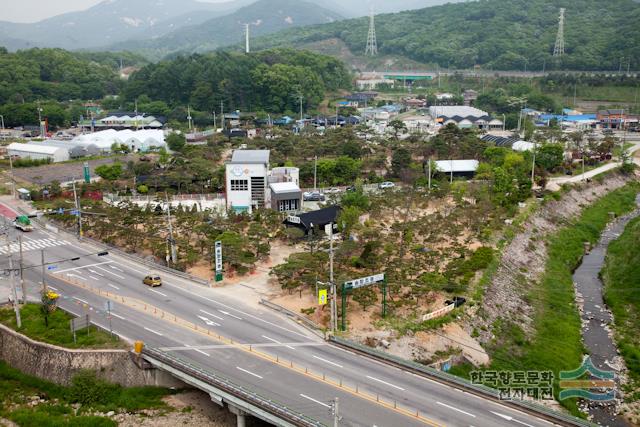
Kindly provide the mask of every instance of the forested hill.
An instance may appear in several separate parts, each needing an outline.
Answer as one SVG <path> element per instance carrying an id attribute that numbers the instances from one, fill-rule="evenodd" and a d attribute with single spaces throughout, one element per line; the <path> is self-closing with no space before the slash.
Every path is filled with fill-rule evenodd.
<path id="1" fill-rule="evenodd" d="M 303 51 L 280 49 L 247 54 L 221 52 L 211 54 L 182 56 L 146 66 L 131 76 L 124 91 L 124 99 L 130 101 L 141 97 L 166 103 L 170 107 L 189 105 L 197 110 L 210 112 L 219 107 L 221 100 L 225 105 L 225 110 L 262 111 L 278 112 L 297 111 L 299 107 L 299 96 L 303 97 L 303 108 L 315 108 L 324 98 L 326 92 L 350 87 L 350 76 L 342 62 L 334 58 Z"/>
<path id="2" fill-rule="evenodd" d="M 422 63 L 454 68 L 470 68 L 478 64 L 486 69 L 523 70 L 526 64 L 529 70 L 541 70 L 545 61 L 547 67 L 580 70 L 618 70 L 621 60 L 625 70 L 630 59 L 632 70 L 640 69 L 640 4 L 631 0 L 481 0 L 470 2 L 444 5 L 392 14 L 377 15 L 376 22 L 378 46 L 381 55 L 400 55 Z M 368 26 L 367 17 L 328 24 L 292 29 L 258 39 L 254 45 L 264 48 L 275 46 L 305 47 L 322 50 L 323 42 L 343 41 L 354 55 L 362 55 L 365 49 Z M 566 8 L 565 36 L 567 53 L 559 65 L 551 58 L 557 31 L 560 7 Z"/>

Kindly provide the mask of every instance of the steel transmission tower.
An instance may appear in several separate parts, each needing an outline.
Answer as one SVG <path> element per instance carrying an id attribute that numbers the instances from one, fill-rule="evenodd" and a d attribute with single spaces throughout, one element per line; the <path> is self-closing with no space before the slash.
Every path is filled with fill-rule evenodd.
<path id="1" fill-rule="evenodd" d="M 561 8 L 560 11 L 558 32 L 554 48 L 553 56 L 558 57 L 563 56 L 565 53 L 564 27 L 565 19 L 564 12 L 565 14 L 565 8 Z"/>
<path id="2" fill-rule="evenodd" d="M 365 55 L 375 56 L 378 54 L 376 34 L 375 27 L 375 21 L 374 14 L 372 9 L 370 13 L 370 24 L 369 28 L 366 48 Z"/>

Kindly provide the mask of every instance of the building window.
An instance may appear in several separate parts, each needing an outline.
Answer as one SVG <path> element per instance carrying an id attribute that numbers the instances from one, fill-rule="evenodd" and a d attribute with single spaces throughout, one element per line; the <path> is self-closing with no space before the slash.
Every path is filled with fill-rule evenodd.
<path id="1" fill-rule="evenodd" d="M 248 180 L 231 180 L 231 191 L 248 191 Z"/>

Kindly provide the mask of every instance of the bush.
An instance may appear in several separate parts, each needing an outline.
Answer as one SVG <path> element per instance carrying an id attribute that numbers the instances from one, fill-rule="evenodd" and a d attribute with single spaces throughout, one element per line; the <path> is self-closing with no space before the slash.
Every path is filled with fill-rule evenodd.
<path id="1" fill-rule="evenodd" d="M 80 372 L 73 377 L 71 386 L 67 392 L 67 397 L 70 402 L 75 403 L 80 403 L 83 405 L 90 405 L 109 401 L 111 396 L 115 395 L 120 387 L 109 383 L 97 377 L 95 371 L 85 370 Z"/>

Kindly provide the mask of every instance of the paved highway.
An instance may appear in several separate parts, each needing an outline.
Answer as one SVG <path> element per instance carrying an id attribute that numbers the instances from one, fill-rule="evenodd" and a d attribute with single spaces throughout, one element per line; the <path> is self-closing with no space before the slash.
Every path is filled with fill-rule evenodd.
<path id="1" fill-rule="evenodd" d="M 219 375 L 326 424 L 332 423 L 328 405 L 337 396 L 340 400 L 341 426 L 402 426 L 425 425 L 476 426 L 544 426 L 550 423 L 490 401 L 327 344 L 320 338 L 287 319 L 264 308 L 234 299 L 227 290 L 210 289 L 177 276 L 162 273 L 164 282 L 162 287 L 152 289 L 142 284 L 142 278 L 150 272 L 147 267 L 131 259 L 113 255 L 99 257 L 94 254 L 102 249 L 76 240 L 72 237 L 37 228 L 31 233 L 22 233 L 25 266 L 40 265 L 41 250 L 45 251 L 45 262 L 81 257 L 77 261 L 57 262 L 46 276 L 47 283 L 62 295 L 60 306 L 77 315 L 90 312 L 94 323 L 108 330 L 109 321 L 104 310 L 106 298 L 95 291 L 110 292 L 124 298 L 127 303 L 115 302 L 110 323 L 115 333 L 128 340 L 143 340 L 147 346 L 158 348 Z M 39 267 L 25 271 L 28 293 L 35 297 L 42 277 Z M 166 313 L 164 319 L 131 307 L 128 301 L 140 300 Z M 212 336 L 219 334 L 244 346 L 228 345 L 207 334 L 207 329 Z M 8 250 L 0 248 L 1 265 L 6 266 Z M 199 326 L 197 330 L 174 320 L 181 319 Z M 87 289 L 67 282 L 72 281 L 93 289 Z M 276 363 L 262 354 L 278 359 L 282 363 Z M 11 229 L 13 235 L 21 232 Z"/>

